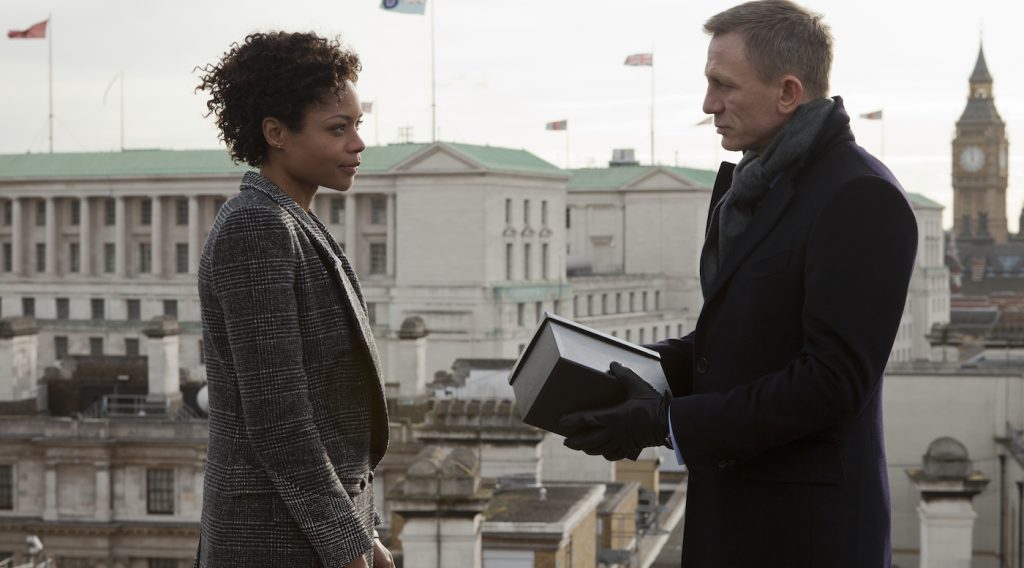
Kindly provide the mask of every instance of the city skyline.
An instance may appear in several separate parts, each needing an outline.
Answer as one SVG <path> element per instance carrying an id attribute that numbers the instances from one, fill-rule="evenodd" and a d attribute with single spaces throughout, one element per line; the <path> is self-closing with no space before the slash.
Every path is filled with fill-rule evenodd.
<path id="1" fill-rule="evenodd" d="M 734 2 L 706 0 L 685 5 L 659 1 L 636 3 L 566 1 L 555 4 L 530 0 L 513 5 L 462 0 L 430 0 L 427 17 L 384 12 L 375 0 L 341 1 L 307 0 L 285 10 L 268 2 L 222 2 L 209 7 L 195 2 L 137 5 L 105 0 L 86 4 L 59 0 L 32 2 L 19 0 L 5 4 L 0 20 L 8 29 L 24 29 L 52 14 L 56 152 L 115 151 L 120 145 L 118 73 L 124 72 L 126 148 L 202 149 L 219 147 L 212 119 L 202 117 L 204 94 L 192 92 L 199 79 L 193 67 L 215 61 L 227 47 L 250 31 L 270 29 L 307 30 L 336 35 L 360 54 L 364 64 L 359 87 L 362 100 L 374 102 L 374 113 L 367 115 L 363 132 L 368 144 L 397 143 L 399 127 L 412 126 L 412 141 L 430 140 L 430 10 L 435 10 L 438 139 L 525 149 L 564 168 L 567 135 L 572 167 L 604 166 L 615 148 L 634 148 L 641 163 L 649 163 L 651 68 L 623 66 L 626 55 L 654 51 L 657 162 L 712 169 L 719 161 L 738 157 L 720 149 L 713 127 L 702 126 L 703 66 L 708 38 L 700 30 L 704 20 Z M 945 226 L 951 224 L 950 141 L 967 96 L 967 80 L 977 56 L 980 28 L 984 26 L 985 56 L 995 81 L 995 102 L 1006 124 L 1010 144 L 1009 225 L 1015 231 L 1024 193 L 1024 61 L 1015 58 L 1013 23 L 1021 9 L 991 0 L 952 10 L 936 10 L 931 2 L 863 3 L 853 6 L 831 0 L 804 3 L 823 14 L 837 36 L 832 92 L 843 96 L 860 143 L 888 163 L 907 189 L 945 204 Z M 0 98 L 8 102 L 0 113 L 8 129 L 0 154 L 47 151 L 47 40 L 6 40 L 0 44 L 0 69 L 9 80 L 0 85 Z M 548 132 L 545 123 L 568 119 L 568 132 Z M 883 108 L 884 121 L 867 121 L 856 116 Z"/>

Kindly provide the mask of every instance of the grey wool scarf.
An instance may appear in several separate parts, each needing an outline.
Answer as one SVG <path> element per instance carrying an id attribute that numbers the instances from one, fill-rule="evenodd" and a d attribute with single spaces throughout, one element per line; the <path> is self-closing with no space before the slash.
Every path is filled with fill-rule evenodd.
<path id="1" fill-rule="evenodd" d="M 823 98 L 801 104 L 761 155 L 751 151 L 745 152 L 734 171 L 731 185 L 716 207 L 708 228 L 700 262 L 702 291 L 706 301 L 724 260 L 731 253 L 731 248 L 747 228 L 754 215 L 758 204 L 771 188 L 772 181 L 789 167 L 802 161 L 835 105 L 833 99 Z"/>

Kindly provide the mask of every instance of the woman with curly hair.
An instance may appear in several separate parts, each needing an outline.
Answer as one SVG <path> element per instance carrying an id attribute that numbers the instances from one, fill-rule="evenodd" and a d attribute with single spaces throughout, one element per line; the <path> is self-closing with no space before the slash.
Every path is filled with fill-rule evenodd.
<path id="1" fill-rule="evenodd" d="M 377 516 L 373 495 L 373 470 L 388 448 L 388 421 L 378 357 L 359 283 L 342 249 L 308 207 L 320 187 L 343 192 L 352 186 L 365 145 L 358 132 L 362 111 L 354 84 L 361 67 L 357 54 L 313 33 L 253 33 L 227 51 L 218 63 L 205 66 L 199 88 L 209 92 L 208 107 L 234 160 L 259 169 L 244 174 L 239 193 L 221 207 L 204 246 L 198 274 L 209 397 L 209 434 L 200 540 L 195 567 L 390 567 L 391 555 L 376 537 Z"/>

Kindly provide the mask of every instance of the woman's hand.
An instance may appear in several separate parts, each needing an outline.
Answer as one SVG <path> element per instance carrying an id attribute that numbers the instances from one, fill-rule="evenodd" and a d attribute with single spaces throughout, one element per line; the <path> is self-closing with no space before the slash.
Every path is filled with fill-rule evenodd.
<path id="1" fill-rule="evenodd" d="M 373 547 L 374 568 L 394 568 L 394 563 L 392 555 L 388 549 L 383 545 L 379 539 L 375 538 L 374 540 Z"/>

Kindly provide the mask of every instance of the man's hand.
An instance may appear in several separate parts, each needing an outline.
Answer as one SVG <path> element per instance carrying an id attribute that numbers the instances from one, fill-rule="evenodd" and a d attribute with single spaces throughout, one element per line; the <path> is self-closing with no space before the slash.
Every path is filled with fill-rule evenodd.
<path id="1" fill-rule="evenodd" d="M 391 553 L 381 542 L 377 537 L 374 540 L 373 548 L 374 568 L 394 568 L 394 561 Z"/>
<path id="2" fill-rule="evenodd" d="M 567 447 L 593 455 L 601 455 L 612 462 L 627 457 L 635 460 L 642 448 L 665 445 L 668 434 L 668 407 L 671 397 L 669 393 L 660 394 L 633 371 L 614 361 L 610 367 L 610 373 L 620 381 L 627 393 L 627 399 L 618 405 L 598 410 L 581 411 L 562 416 L 559 421 L 560 426 L 576 433 L 568 437 L 564 443 Z"/>

